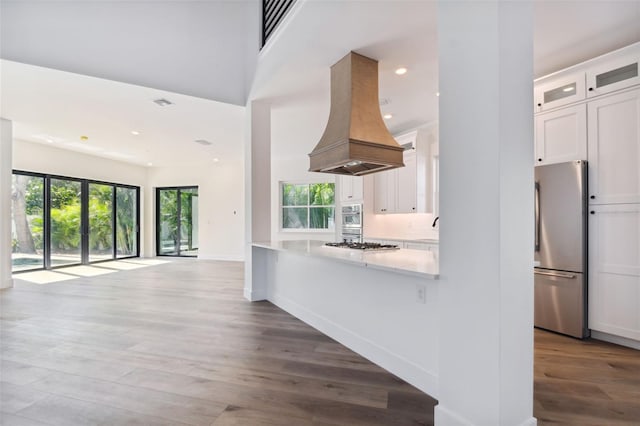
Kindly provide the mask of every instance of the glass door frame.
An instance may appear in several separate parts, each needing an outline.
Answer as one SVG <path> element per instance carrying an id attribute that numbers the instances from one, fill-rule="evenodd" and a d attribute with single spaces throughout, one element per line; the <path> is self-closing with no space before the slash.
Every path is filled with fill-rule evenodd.
<path id="1" fill-rule="evenodd" d="M 199 255 L 182 255 L 180 247 L 181 235 L 182 231 L 181 228 L 181 213 L 182 207 L 181 196 L 182 190 L 197 190 L 199 189 L 197 185 L 191 185 L 187 186 L 156 187 L 155 196 L 155 223 L 156 229 L 155 233 L 156 243 L 156 256 L 177 257 L 182 257 L 197 258 Z M 174 254 L 162 254 L 160 248 L 161 240 L 160 236 L 161 232 L 160 197 L 160 192 L 164 190 L 176 191 L 177 215 L 177 242 L 176 242 Z"/>
<path id="2" fill-rule="evenodd" d="M 132 185 L 59 175 L 26 171 L 14 169 L 11 174 L 30 176 L 44 179 L 43 188 L 43 267 L 30 269 L 22 271 L 12 271 L 12 274 L 24 273 L 45 270 L 53 270 L 73 266 L 94 264 L 116 260 L 135 258 L 140 256 L 140 220 L 141 216 L 140 195 L 140 187 Z M 81 208 L 81 225 L 80 262 L 54 266 L 51 263 L 51 179 L 81 182 L 81 194 L 80 198 Z M 89 184 L 107 185 L 112 187 L 112 258 L 89 261 Z M 116 192 L 118 187 L 135 190 L 136 207 L 136 247 L 135 254 L 128 256 L 117 256 L 117 234 L 116 218 L 117 210 L 117 201 Z"/>

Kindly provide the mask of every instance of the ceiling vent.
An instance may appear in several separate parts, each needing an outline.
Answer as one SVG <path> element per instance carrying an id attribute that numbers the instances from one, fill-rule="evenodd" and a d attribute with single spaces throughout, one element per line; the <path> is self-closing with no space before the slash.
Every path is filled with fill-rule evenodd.
<path id="1" fill-rule="evenodd" d="M 155 103 L 159 106 L 163 106 L 162 107 L 171 105 L 174 104 L 170 101 L 164 98 L 160 98 L 153 101 Z"/>
<path id="2" fill-rule="evenodd" d="M 212 142 L 202 139 L 197 139 L 199 140 L 195 140 L 195 143 L 205 146 L 209 146 L 212 145 Z"/>

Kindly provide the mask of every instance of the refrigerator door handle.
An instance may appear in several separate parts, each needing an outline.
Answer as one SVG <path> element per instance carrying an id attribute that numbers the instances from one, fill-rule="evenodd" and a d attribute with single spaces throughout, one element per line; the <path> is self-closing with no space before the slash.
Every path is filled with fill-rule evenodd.
<path id="1" fill-rule="evenodd" d="M 536 274 L 555 277 L 571 279 L 575 279 L 576 275 L 575 274 L 559 272 L 552 272 L 546 271 L 534 270 L 534 274 Z"/>
<path id="2" fill-rule="evenodd" d="M 535 243 L 535 253 L 540 251 L 540 193 L 540 184 L 537 180 L 535 183 Z"/>

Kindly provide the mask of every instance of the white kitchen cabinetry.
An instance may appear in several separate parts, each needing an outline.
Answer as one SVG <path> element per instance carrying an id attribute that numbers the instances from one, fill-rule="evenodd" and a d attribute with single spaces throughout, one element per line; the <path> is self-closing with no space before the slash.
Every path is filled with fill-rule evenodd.
<path id="1" fill-rule="evenodd" d="M 409 151 L 405 152 L 403 162 L 404 160 L 405 167 L 397 169 L 397 202 L 396 213 L 415 213 L 417 210 L 417 162 L 415 149 Z"/>
<path id="2" fill-rule="evenodd" d="M 591 204 L 630 203 L 640 203 L 640 89 L 611 95 L 589 102 L 588 107 L 589 120 L 588 125 L 589 195 Z"/>
<path id="3" fill-rule="evenodd" d="M 416 154 L 413 149 L 404 153 L 404 159 L 405 167 L 390 170 L 374 174 L 374 212 L 378 214 L 401 213 L 415 213 L 417 209 L 417 195 Z"/>
<path id="4" fill-rule="evenodd" d="M 602 64 L 593 66 L 588 70 L 586 75 L 587 89 L 587 97 L 593 97 L 619 90 L 636 85 L 640 84 L 639 66 L 640 58 L 640 52 L 633 52 L 613 60 L 609 60 Z"/>
<path id="5" fill-rule="evenodd" d="M 617 205 L 598 205 L 590 206 L 589 237 L 590 241 L 589 256 L 589 327 L 594 330 L 640 341 L 640 204 L 621 204 Z"/>
<path id="6" fill-rule="evenodd" d="M 579 104 L 540 114 L 535 117 L 535 137 L 536 165 L 542 165 L 577 160 L 587 160 L 587 109 L 585 104 Z"/>
<path id="7" fill-rule="evenodd" d="M 361 203 L 363 199 L 363 178 L 355 176 L 339 176 L 340 192 L 340 199 L 342 204 Z"/>
<path id="8" fill-rule="evenodd" d="M 383 214 L 395 212 L 397 201 L 396 197 L 397 177 L 397 169 L 374 173 L 374 212 L 377 214 Z"/>
<path id="9" fill-rule="evenodd" d="M 585 99 L 585 72 L 580 72 L 554 79 L 546 83 L 536 85 L 534 91 L 534 100 L 535 104 L 534 111 L 541 112 L 573 103 Z"/>

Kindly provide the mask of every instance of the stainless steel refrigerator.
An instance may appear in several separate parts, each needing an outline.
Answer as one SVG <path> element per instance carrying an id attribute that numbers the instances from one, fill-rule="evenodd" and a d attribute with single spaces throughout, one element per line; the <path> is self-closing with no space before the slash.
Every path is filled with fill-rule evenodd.
<path id="1" fill-rule="evenodd" d="M 535 295 L 534 326 L 579 338 L 589 337 L 587 318 L 588 310 L 587 269 L 587 161 L 573 161 L 569 162 L 535 167 L 535 259 L 538 263 L 534 270 Z"/>

